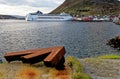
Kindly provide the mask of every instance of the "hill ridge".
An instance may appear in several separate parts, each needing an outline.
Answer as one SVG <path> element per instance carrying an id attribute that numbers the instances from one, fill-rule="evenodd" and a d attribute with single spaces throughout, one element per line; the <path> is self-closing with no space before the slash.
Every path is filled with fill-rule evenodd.
<path id="1" fill-rule="evenodd" d="M 51 12 L 52 13 L 56 14 L 59 13 L 64 12 L 74 15 L 92 15 L 90 14 L 94 15 L 99 14 L 103 15 L 114 14 L 119 14 L 120 12 L 120 1 L 116 0 L 65 0 L 61 5 Z"/>

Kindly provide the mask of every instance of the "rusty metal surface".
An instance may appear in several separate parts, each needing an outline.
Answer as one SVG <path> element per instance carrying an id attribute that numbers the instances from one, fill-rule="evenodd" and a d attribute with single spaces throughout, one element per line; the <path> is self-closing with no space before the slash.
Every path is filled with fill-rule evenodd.
<path id="1" fill-rule="evenodd" d="M 54 50 L 49 54 L 51 55 L 49 55 L 44 59 L 44 63 L 49 63 L 54 66 L 55 65 L 57 65 L 62 58 L 66 52 L 64 47 L 62 46 L 61 46 L 54 48 Z"/>
<path id="2" fill-rule="evenodd" d="M 24 63 L 28 63 L 32 64 L 42 61 L 44 61 L 45 65 L 50 66 L 55 66 L 61 61 L 64 56 L 64 55 L 66 52 L 64 46 L 53 46 L 55 47 L 42 48 L 38 49 L 28 50 L 23 51 L 15 52 L 6 53 L 4 56 L 8 62 L 18 60 L 20 60 Z"/>

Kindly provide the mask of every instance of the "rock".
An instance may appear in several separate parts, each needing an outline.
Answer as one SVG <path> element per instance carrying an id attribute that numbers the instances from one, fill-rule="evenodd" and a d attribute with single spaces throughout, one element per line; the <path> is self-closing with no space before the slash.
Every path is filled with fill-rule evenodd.
<path id="1" fill-rule="evenodd" d="M 120 74 L 120 69 L 118 72 L 119 76 Z"/>
<path id="2" fill-rule="evenodd" d="M 50 76 L 50 74 L 44 74 L 41 76 L 45 79 L 48 79 Z"/>
<path id="3" fill-rule="evenodd" d="M 115 22 L 117 25 L 120 25 L 120 20 L 119 20 Z"/>
<path id="4" fill-rule="evenodd" d="M 110 77 L 105 77 L 93 76 L 92 79 L 115 79 Z"/>
<path id="5" fill-rule="evenodd" d="M 3 63 L 2 59 L 0 59 L 0 63 Z"/>
<path id="6" fill-rule="evenodd" d="M 116 36 L 118 37 L 113 38 L 108 41 L 107 45 L 109 45 L 114 48 L 116 48 L 120 50 L 120 36 Z"/>

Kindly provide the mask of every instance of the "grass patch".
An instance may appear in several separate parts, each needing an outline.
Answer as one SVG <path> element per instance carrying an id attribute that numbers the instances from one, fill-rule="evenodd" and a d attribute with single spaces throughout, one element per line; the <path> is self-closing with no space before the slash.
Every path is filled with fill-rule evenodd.
<path id="1" fill-rule="evenodd" d="M 104 59 L 120 59 L 120 56 L 115 54 L 111 54 L 109 55 L 105 55 L 97 57 L 97 58 Z"/>
<path id="2" fill-rule="evenodd" d="M 71 56 L 68 56 L 67 58 L 67 62 L 70 67 L 71 67 L 72 71 L 72 79 L 91 79 L 88 75 L 84 73 L 84 71 L 83 67 L 77 59 Z"/>
<path id="3" fill-rule="evenodd" d="M 3 75 L 0 71 L 0 79 L 1 79 Z"/>

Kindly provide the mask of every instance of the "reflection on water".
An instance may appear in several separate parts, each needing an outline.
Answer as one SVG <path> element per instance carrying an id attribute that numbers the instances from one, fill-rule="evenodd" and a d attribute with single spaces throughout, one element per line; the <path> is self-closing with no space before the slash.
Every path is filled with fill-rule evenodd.
<path id="1" fill-rule="evenodd" d="M 61 45 L 65 46 L 67 53 L 66 55 L 70 55 L 69 54 L 80 58 L 85 57 L 89 57 L 104 54 L 108 54 L 112 53 L 119 54 L 120 52 L 106 45 L 107 40 L 112 38 L 118 35 L 120 35 L 120 27 L 110 22 L 70 22 L 29 22 L 17 20 L 0 20 L 0 55 L 2 59 L 5 52 L 18 51 L 22 50 L 39 48 L 43 47 L 47 47 L 52 46 Z"/>

